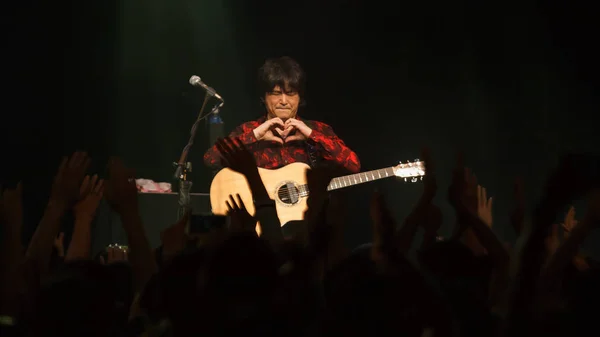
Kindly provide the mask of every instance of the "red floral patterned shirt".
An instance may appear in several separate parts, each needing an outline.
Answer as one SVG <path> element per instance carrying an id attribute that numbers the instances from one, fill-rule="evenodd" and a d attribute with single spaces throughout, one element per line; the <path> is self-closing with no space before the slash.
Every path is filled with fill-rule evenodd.
<path id="1" fill-rule="evenodd" d="M 301 162 L 311 165 L 311 160 L 307 147 L 312 147 L 316 156 L 316 160 L 322 162 L 332 162 L 346 169 L 351 173 L 358 173 L 360 169 L 360 162 L 356 153 L 346 146 L 344 142 L 335 134 L 330 126 L 322 122 L 303 120 L 306 125 L 313 130 L 309 138 L 305 141 L 300 141 L 281 144 L 270 141 L 258 141 L 252 131 L 265 121 L 267 117 L 262 117 L 254 121 L 247 122 L 239 126 L 230 133 L 229 137 L 238 137 L 254 155 L 258 167 L 269 169 L 275 169 L 296 162 Z M 204 163 L 209 167 L 217 169 L 222 167 L 221 160 L 217 149 L 214 145 L 204 155 Z"/>

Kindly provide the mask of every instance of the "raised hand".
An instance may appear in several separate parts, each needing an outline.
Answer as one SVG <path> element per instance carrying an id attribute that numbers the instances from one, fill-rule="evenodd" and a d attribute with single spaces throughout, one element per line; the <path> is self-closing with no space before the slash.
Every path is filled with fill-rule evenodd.
<path id="1" fill-rule="evenodd" d="M 104 186 L 104 197 L 114 210 L 121 214 L 121 215 L 126 212 L 138 212 L 137 193 L 138 193 L 135 180 L 135 174 L 133 170 L 126 167 L 119 158 L 111 158 L 108 165 L 109 177 Z"/>
<path id="2" fill-rule="evenodd" d="M 128 248 L 118 245 L 109 245 L 106 250 L 107 252 L 107 257 L 105 260 L 103 256 L 100 256 L 100 263 L 104 265 L 108 265 L 113 263 L 124 262 L 128 262 Z"/>
<path id="3" fill-rule="evenodd" d="M 323 165 L 307 170 L 306 174 L 307 187 L 310 192 L 307 202 L 307 208 L 304 214 L 306 224 L 306 230 L 307 238 L 315 251 L 319 254 L 324 253 L 329 246 L 332 238 L 334 234 L 333 229 L 333 224 L 327 219 L 335 219 L 329 213 L 333 208 L 329 207 L 330 196 L 327 189 L 332 179 L 337 176 L 341 175 L 339 170 L 334 166 L 329 166 Z"/>
<path id="4" fill-rule="evenodd" d="M 262 140 L 271 141 L 283 144 L 283 138 L 282 133 L 284 132 L 285 126 L 284 122 L 279 118 L 272 118 L 267 120 L 262 124 L 253 130 L 253 132 L 257 140 L 261 141 Z M 273 132 L 277 132 L 280 136 L 280 137 L 275 136 Z"/>
<path id="5" fill-rule="evenodd" d="M 63 158 L 53 182 L 49 201 L 41 220 L 34 233 L 31 239 L 26 253 L 27 257 L 33 259 L 39 272 L 43 274 L 48 273 L 50 258 L 54 241 L 59 232 L 63 215 L 79 200 L 80 194 L 80 187 L 90 162 L 88 155 L 84 152 L 75 152 L 69 159 Z"/>
<path id="6" fill-rule="evenodd" d="M 340 168 L 322 165 L 308 170 L 307 169 L 306 174 L 307 187 L 310 192 L 307 202 L 308 207 L 305 213 L 305 218 L 308 222 L 310 226 L 316 225 L 315 221 L 317 216 L 321 215 L 324 205 L 328 198 L 328 191 L 327 189 L 332 179 L 343 174 Z M 310 232 L 317 228 L 308 228 Z"/>
<path id="7" fill-rule="evenodd" d="M 247 149 L 239 139 L 233 139 L 226 137 L 227 138 L 217 140 L 216 145 L 222 158 L 224 164 L 231 169 L 245 175 L 258 173 L 257 172 L 256 162 L 254 157 Z"/>
<path id="8" fill-rule="evenodd" d="M 239 194 L 237 194 L 235 199 L 231 194 L 229 197 L 230 201 L 225 201 L 228 209 L 228 215 L 231 219 L 231 225 L 230 230 L 233 232 L 250 232 L 255 233 L 256 220 L 253 216 L 249 214 Z"/>
<path id="9" fill-rule="evenodd" d="M 185 248 L 186 243 L 188 239 L 188 235 L 185 233 L 185 229 L 191 214 L 189 209 L 184 215 L 178 222 L 174 224 L 162 231 L 160 235 L 162 244 L 162 248 L 163 260 L 167 260 L 179 253 Z"/>
<path id="10" fill-rule="evenodd" d="M 327 195 L 327 189 L 332 179 L 338 176 L 342 175 L 342 171 L 334 167 L 326 166 L 323 165 L 307 170 L 306 173 L 307 186 L 310 192 L 309 198 L 315 201 L 323 199 L 321 198 Z"/>
<path id="11" fill-rule="evenodd" d="M 426 234 L 438 236 L 436 234 L 441 226 L 443 217 L 440 209 L 432 203 L 438 188 L 434 164 L 428 147 L 421 150 L 421 157 L 424 161 L 426 166 L 426 174 L 423 181 L 423 192 L 417 204 L 406 219 L 407 223 L 417 224 L 424 227 Z M 412 235 L 410 242 L 406 244 L 412 243 Z"/>
<path id="12" fill-rule="evenodd" d="M 474 214 L 477 214 L 477 207 L 478 199 L 477 188 L 478 184 L 476 176 L 473 174 L 469 168 L 464 168 L 464 181 L 466 182 L 465 189 L 463 192 L 462 199 L 464 205 L 468 210 Z"/>
<path id="13" fill-rule="evenodd" d="M 448 200 L 454 208 L 460 211 L 465 210 L 470 212 L 473 214 L 477 214 L 477 179 L 468 168 L 464 167 L 464 157 L 461 153 L 458 157 L 456 166 L 453 172 L 453 176 L 451 184 L 448 191 Z"/>
<path id="14" fill-rule="evenodd" d="M 64 233 L 62 232 L 60 233 L 59 233 L 57 237 L 54 239 L 53 246 L 56 250 L 57 254 L 59 257 L 63 257 L 65 256 L 64 241 Z"/>
<path id="15" fill-rule="evenodd" d="M 432 159 L 431 153 L 429 148 L 423 148 L 421 152 L 421 157 L 425 163 L 426 169 L 426 174 L 423 181 L 424 188 L 423 193 L 420 200 L 420 203 L 431 203 L 437 192 L 438 187 L 435 172 L 435 168 L 434 163 Z"/>
<path id="16" fill-rule="evenodd" d="M 375 192 L 371 200 L 370 209 L 370 213 L 373 225 L 373 244 L 371 254 L 372 259 L 379 260 L 392 250 L 393 238 L 395 227 L 395 221 L 386 203 L 383 195 L 378 192 Z"/>
<path id="17" fill-rule="evenodd" d="M 477 215 L 485 224 L 491 228 L 493 223 L 493 219 L 492 208 L 493 199 L 487 197 L 487 192 L 485 188 L 479 185 L 477 187 Z"/>
<path id="18" fill-rule="evenodd" d="M 55 202 L 64 207 L 70 207 L 80 198 L 80 187 L 86 171 L 90 163 L 90 159 L 86 152 L 76 152 L 69 158 L 63 158 L 53 182 L 50 198 L 50 202 Z"/>
<path id="19" fill-rule="evenodd" d="M 96 211 L 103 196 L 104 188 L 104 181 L 98 178 L 97 174 L 92 177 L 86 176 L 81 184 L 79 201 L 75 204 L 74 209 L 75 216 L 79 218 L 84 217 L 91 219 L 95 216 Z"/>
<path id="20" fill-rule="evenodd" d="M 569 235 L 569 234 L 578 223 L 578 222 L 575 218 L 575 209 L 572 205 L 569 209 L 569 210 L 565 216 L 564 221 L 562 225 L 564 232 L 564 236 L 566 239 Z"/>
<path id="21" fill-rule="evenodd" d="M 464 155 L 460 153 L 457 157 L 457 161 L 455 166 L 452 171 L 452 175 L 451 184 L 449 185 L 447 197 L 450 204 L 457 210 L 460 205 L 460 201 L 462 192 L 465 188 L 466 183 L 464 180 Z"/>

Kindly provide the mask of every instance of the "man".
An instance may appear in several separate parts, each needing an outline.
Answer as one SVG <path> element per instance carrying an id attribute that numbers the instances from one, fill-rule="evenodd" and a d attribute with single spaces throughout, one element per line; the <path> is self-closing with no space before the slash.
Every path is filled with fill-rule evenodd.
<path id="1" fill-rule="evenodd" d="M 258 167 L 274 169 L 296 162 L 302 162 L 313 166 L 317 164 L 333 164 L 345 169 L 350 173 L 356 173 L 360 171 L 360 162 L 358 156 L 335 134 L 330 126 L 322 122 L 305 120 L 301 119 L 298 115 L 298 108 L 304 104 L 305 77 L 303 71 L 297 62 L 289 57 L 283 57 L 275 59 L 268 59 L 259 71 L 259 83 L 262 101 L 266 109 L 266 115 L 256 120 L 244 123 L 236 128 L 228 137 L 239 138 L 254 155 Z M 204 161 L 207 166 L 213 168 L 218 168 L 222 167 L 217 147 L 213 146 L 204 154 Z"/>

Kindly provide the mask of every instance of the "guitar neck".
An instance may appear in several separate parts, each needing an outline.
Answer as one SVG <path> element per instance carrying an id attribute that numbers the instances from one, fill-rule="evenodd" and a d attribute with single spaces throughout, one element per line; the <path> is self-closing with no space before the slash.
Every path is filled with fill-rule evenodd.
<path id="1" fill-rule="evenodd" d="M 395 176 L 393 167 L 386 168 L 353 174 L 339 177 L 332 179 L 327 189 L 329 191 L 348 187 L 364 183 L 371 182 L 375 180 L 383 179 Z"/>

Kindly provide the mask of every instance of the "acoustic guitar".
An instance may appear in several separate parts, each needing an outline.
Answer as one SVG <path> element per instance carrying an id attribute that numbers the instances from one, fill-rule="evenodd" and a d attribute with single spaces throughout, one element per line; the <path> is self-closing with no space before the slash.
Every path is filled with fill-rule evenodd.
<path id="1" fill-rule="evenodd" d="M 277 212 L 282 226 L 292 220 L 303 220 L 304 213 L 307 208 L 306 200 L 309 194 L 308 187 L 306 183 L 306 172 L 310 167 L 303 163 L 293 163 L 274 170 L 259 168 L 259 173 L 269 195 L 276 203 Z M 218 172 L 213 179 L 210 188 L 210 197 L 212 212 L 217 215 L 226 215 L 228 210 L 226 204 L 230 195 L 239 194 L 249 213 L 254 216 L 254 205 L 251 192 L 245 176 L 230 169 L 226 168 Z M 333 178 L 328 187 L 329 191 L 335 190 L 373 181 L 393 177 L 403 178 L 407 181 L 416 182 L 425 175 L 425 163 L 416 159 L 414 162 L 400 163 L 396 166 Z"/>

